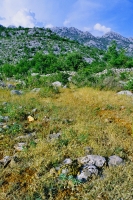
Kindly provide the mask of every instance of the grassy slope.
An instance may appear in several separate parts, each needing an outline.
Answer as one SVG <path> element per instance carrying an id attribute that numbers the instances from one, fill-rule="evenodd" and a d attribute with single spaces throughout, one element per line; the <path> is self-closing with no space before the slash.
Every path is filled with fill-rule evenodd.
<path id="1" fill-rule="evenodd" d="M 40 199 L 90 199 L 104 199 L 133 199 L 133 178 L 133 148 L 132 121 L 133 115 L 132 98 L 121 95 L 117 95 L 115 92 L 107 91 L 100 91 L 89 88 L 84 88 L 80 89 L 74 88 L 69 89 L 61 89 L 60 93 L 53 98 L 44 98 L 38 94 L 35 94 L 28 92 L 21 96 L 11 96 L 9 91 L 0 90 L 0 103 L 9 102 L 9 106 L 6 115 L 10 116 L 10 120 L 8 123 L 11 127 L 14 122 L 22 125 L 22 130 L 9 134 L 5 132 L 2 134 L 5 136 L 0 138 L 0 153 L 1 157 L 8 155 L 12 156 L 15 152 L 13 146 L 18 142 L 14 139 L 19 135 L 23 135 L 25 130 L 31 132 L 36 131 L 38 142 L 36 146 L 32 145 L 35 142 L 28 141 L 28 147 L 23 151 L 16 154 L 20 161 L 14 164 L 13 162 L 4 169 L 0 169 L 0 187 L 1 199 L 37 199 L 37 193 L 41 196 Z M 56 181 L 56 177 L 55 177 L 49 173 L 50 169 L 67 157 L 69 157 L 73 159 L 85 155 L 83 148 L 87 146 L 93 147 L 93 154 L 96 154 L 104 156 L 118 155 L 126 160 L 126 165 L 113 168 L 104 168 L 104 179 L 98 178 L 94 178 L 90 181 L 84 184 L 75 187 L 69 183 L 67 187 L 65 182 L 60 186 Z M 32 110 L 32 109 L 37 107 L 38 111 L 34 117 L 38 119 L 32 123 L 28 123 L 27 118 L 22 116 Z M 49 143 L 46 139 L 51 130 L 51 132 L 56 132 L 60 131 L 62 134 L 61 139 Z M 44 123 L 43 120 L 44 116 L 48 116 L 50 119 L 49 123 Z M 72 123 L 64 123 L 63 119 L 66 119 Z M 47 197 L 47 193 L 51 193 L 51 197 Z M 3 110 L 3 106 L 1 106 L 2 112 Z M 56 194 L 54 197 L 54 189 Z M 20 105 L 22 108 L 18 109 Z"/>

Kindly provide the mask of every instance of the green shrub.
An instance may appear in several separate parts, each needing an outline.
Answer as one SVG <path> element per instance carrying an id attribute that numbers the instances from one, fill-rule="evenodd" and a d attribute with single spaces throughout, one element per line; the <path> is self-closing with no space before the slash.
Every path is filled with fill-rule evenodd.
<path id="1" fill-rule="evenodd" d="M 49 86 L 41 88 L 41 90 L 39 92 L 39 96 L 42 97 L 46 97 L 44 98 L 50 97 L 54 97 L 52 98 L 56 97 L 56 95 L 60 93 L 59 88 L 58 87 Z"/>
<path id="2" fill-rule="evenodd" d="M 125 88 L 126 89 L 132 91 L 133 91 L 133 78 L 132 78 L 126 83 Z"/>

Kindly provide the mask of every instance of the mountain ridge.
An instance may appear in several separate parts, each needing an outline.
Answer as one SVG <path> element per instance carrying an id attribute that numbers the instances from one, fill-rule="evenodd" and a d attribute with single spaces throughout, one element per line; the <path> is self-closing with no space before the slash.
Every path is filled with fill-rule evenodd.
<path id="1" fill-rule="evenodd" d="M 133 56 L 133 52 L 132 54 L 133 48 L 133 37 L 127 38 L 121 35 L 120 34 L 113 31 L 108 32 L 102 36 L 101 37 L 97 37 L 93 36 L 90 32 L 86 31 L 86 32 L 76 29 L 78 28 L 70 27 L 71 28 L 63 27 L 54 27 L 49 29 L 53 30 L 52 31 L 61 37 L 63 37 L 71 39 L 76 40 L 80 43 L 84 44 L 84 45 L 96 47 L 102 49 L 107 49 L 107 48 L 110 44 L 112 40 L 115 40 L 118 46 L 118 48 L 124 48 L 127 52 L 128 55 Z"/>
<path id="2" fill-rule="evenodd" d="M 10 26 L 6 28 L 0 24 L 0 65 L 6 63 L 10 63 L 15 64 L 20 60 L 24 58 L 28 59 L 32 59 L 36 52 L 40 51 L 44 54 L 48 54 L 51 52 L 57 55 L 69 53 L 73 52 L 77 52 L 83 55 L 83 56 L 88 62 L 92 62 L 92 59 L 95 60 L 93 50 L 93 48 L 97 48 L 97 51 L 107 50 L 112 41 L 115 40 L 117 44 L 117 48 L 119 49 L 123 48 L 128 56 L 133 56 L 133 37 L 126 38 L 117 33 L 113 32 L 107 32 L 104 36 L 100 37 L 96 37 L 87 31 L 85 32 L 73 27 L 67 28 L 69 27 L 63 27 L 43 28 L 33 27 L 35 28 L 14 27 Z M 100 59 L 100 55 L 98 52 L 99 56 L 95 55 L 96 59 Z M 90 54 L 89 51 L 93 51 Z"/>

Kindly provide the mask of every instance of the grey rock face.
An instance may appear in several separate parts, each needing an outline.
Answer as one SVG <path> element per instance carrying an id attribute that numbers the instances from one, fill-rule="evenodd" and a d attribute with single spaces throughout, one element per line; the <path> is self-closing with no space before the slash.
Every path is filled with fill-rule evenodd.
<path id="1" fill-rule="evenodd" d="M 108 165 L 111 166 L 116 166 L 120 165 L 124 163 L 123 159 L 118 156 L 114 155 L 109 157 Z"/>
<path id="2" fill-rule="evenodd" d="M 79 161 L 81 164 L 94 165 L 97 167 L 101 168 L 102 167 L 103 167 L 106 162 L 106 159 L 104 157 L 97 155 L 88 155 L 84 157 L 81 157 L 79 160 Z"/>

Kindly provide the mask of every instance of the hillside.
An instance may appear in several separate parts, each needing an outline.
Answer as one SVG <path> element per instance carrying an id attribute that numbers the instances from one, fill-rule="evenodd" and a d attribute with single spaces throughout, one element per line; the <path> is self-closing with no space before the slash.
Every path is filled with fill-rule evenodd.
<path id="1" fill-rule="evenodd" d="M 46 55 L 50 53 L 52 53 L 58 56 L 58 55 L 63 54 L 74 52 L 78 52 L 84 56 L 85 57 L 91 60 L 91 55 L 93 51 L 93 48 L 91 49 L 84 46 L 75 41 L 70 41 L 72 40 L 62 38 L 57 35 L 50 30 L 51 29 L 39 28 L 21 28 L 23 27 L 16 28 L 12 28 L 10 27 L 6 28 L 2 26 L 0 28 L 0 64 L 7 63 L 11 63 L 15 64 L 22 59 L 26 58 L 27 59 L 32 59 L 36 52 L 41 52 Z M 98 49 L 95 55 L 98 59 L 99 57 L 99 53 Z"/>
<path id="2" fill-rule="evenodd" d="M 132 51 L 133 53 L 133 42 L 132 38 L 126 38 L 114 32 L 110 32 L 101 37 L 95 37 L 88 32 L 83 32 L 75 28 L 65 28 L 67 27 L 60 28 L 56 27 L 51 29 L 40 28 L 34 27 L 36 28 L 28 28 L 18 27 L 20 28 L 11 27 L 5 28 L 7 27 L 0 26 L 0 65 L 6 63 L 10 63 L 15 64 L 21 60 L 25 58 L 30 60 L 38 51 L 46 55 L 50 53 L 57 55 L 65 54 L 73 52 L 77 52 L 81 54 L 89 64 L 94 60 L 102 60 L 103 49 L 105 51 L 114 39 L 117 45 L 117 48 L 120 49 L 120 48 L 125 49 L 126 55 L 133 56 Z"/>

